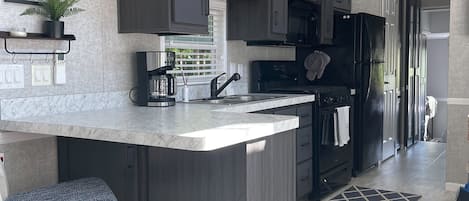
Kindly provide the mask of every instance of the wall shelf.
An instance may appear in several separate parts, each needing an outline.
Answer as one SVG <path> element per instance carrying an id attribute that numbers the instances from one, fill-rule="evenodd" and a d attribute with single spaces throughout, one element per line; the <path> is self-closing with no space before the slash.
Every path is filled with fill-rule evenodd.
<path id="1" fill-rule="evenodd" d="M 44 34 L 36 33 L 27 33 L 27 37 L 20 37 L 10 36 L 9 32 L 0 31 L 0 38 L 4 38 L 4 49 L 7 53 L 12 54 L 22 54 L 39 55 L 37 54 L 46 55 L 64 55 L 70 53 L 71 47 L 71 41 L 77 40 L 76 39 L 74 35 L 64 35 L 64 37 L 60 38 L 53 38 L 49 37 Z M 13 51 L 8 49 L 8 45 L 7 43 L 8 39 L 30 40 L 43 40 L 64 41 L 68 41 L 68 48 L 66 51 L 62 52 L 19 52 Z"/>

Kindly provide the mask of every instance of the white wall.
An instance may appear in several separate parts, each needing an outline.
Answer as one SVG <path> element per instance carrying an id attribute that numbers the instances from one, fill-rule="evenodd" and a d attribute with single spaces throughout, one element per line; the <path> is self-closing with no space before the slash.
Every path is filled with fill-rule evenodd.
<path id="1" fill-rule="evenodd" d="M 448 96 L 451 99 L 456 99 L 460 101 L 452 101 L 448 103 L 448 133 L 447 156 L 447 172 L 446 177 L 448 183 L 458 183 L 463 184 L 468 182 L 466 167 L 469 161 L 469 150 L 467 117 L 469 113 L 469 78 L 468 80 L 469 70 L 468 66 L 469 60 L 469 30 L 469 14 L 468 16 L 469 1 L 465 0 L 451 0 L 450 34 L 449 57 Z"/>
<path id="2" fill-rule="evenodd" d="M 70 18 L 65 18 L 65 33 L 76 35 L 77 40 L 72 42 L 71 53 L 66 56 L 68 84 L 61 86 L 39 87 L 31 87 L 31 78 L 30 55 L 19 56 L 15 58 L 25 65 L 25 89 L 0 90 L 0 98 L 26 97 L 35 96 L 101 92 L 123 90 L 129 89 L 135 84 L 134 52 L 144 50 L 153 50 L 159 48 L 159 37 L 155 35 L 131 34 L 117 34 L 117 0 L 81 0 L 77 6 L 85 9 L 86 11 Z M 35 16 L 18 16 L 29 5 L 0 2 L 0 29 L 8 30 L 14 27 L 25 27 L 28 32 L 41 32 L 42 18 Z M 36 41 L 24 40 L 11 42 L 11 49 L 30 49 L 34 51 L 52 48 L 65 45 L 65 43 L 56 43 L 49 41 Z M 0 63 L 11 63 L 12 57 L 4 52 L 2 43 L 0 53 Z M 45 62 L 46 56 L 33 56 L 33 60 L 37 63 Z"/>
<path id="3" fill-rule="evenodd" d="M 352 0 L 352 13 L 358 13 L 360 12 L 367 13 L 379 16 L 382 16 L 382 0 Z"/>

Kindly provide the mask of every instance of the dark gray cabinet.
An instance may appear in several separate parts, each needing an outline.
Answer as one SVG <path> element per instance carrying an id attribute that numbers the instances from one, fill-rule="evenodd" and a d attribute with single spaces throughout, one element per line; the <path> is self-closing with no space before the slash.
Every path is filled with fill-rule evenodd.
<path id="1" fill-rule="evenodd" d="M 259 113 L 267 114 L 288 115 L 294 115 L 299 117 L 300 124 L 298 129 L 296 129 L 296 193 L 297 201 L 307 201 L 311 199 L 312 192 L 313 188 L 312 181 L 313 183 L 313 163 L 312 159 L 313 155 L 313 103 L 307 103 L 309 104 L 304 104 L 272 109 L 267 110 L 258 112 Z"/>
<path id="2" fill-rule="evenodd" d="M 288 24 L 288 1 L 284 0 L 271 0 L 272 8 L 271 12 L 272 16 L 271 18 L 272 32 L 275 34 L 287 34 Z"/>
<path id="3" fill-rule="evenodd" d="M 97 177 L 103 179 L 111 187 L 118 200 L 139 201 L 138 190 L 139 185 L 138 180 L 137 146 L 124 144 L 86 140 L 59 137 L 58 140 L 59 166 L 59 181 L 66 181 L 89 177 Z"/>
<path id="4" fill-rule="evenodd" d="M 348 13 L 351 11 L 351 0 L 334 0 L 334 6 L 335 10 L 336 10 Z"/>
<path id="5" fill-rule="evenodd" d="M 209 15 L 209 5 L 208 0 L 173 0 L 173 11 L 174 9 L 173 16 L 175 23 L 195 25 L 208 26 L 208 20 L 207 16 Z"/>
<path id="6" fill-rule="evenodd" d="M 348 13 L 351 11 L 351 0 L 307 0 L 305 1 L 310 2 L 319 5 L 323 3 L 325 1 L 329 1 L 333 3 L 334 8 L 336 11 L 340 11 Z"/>
<path id="7" fill-rule="evenodd" d="M 165 35 L 178 34 L 208 34 L 208 17 L 210 12 L 209 5 L 209 0 L 126 0 L 118 0 L 119 26 L 119 33 L 144 33 Z"/>
<path id="8" fill-rule="evenodd" d="M 109 185 L 119 201 L 179 201 L 183 200 L 200 201 L 259 201 L 263 200 L 276 201 L 296 201 L 296 148 L 295 129 L 271 136 L 208 152 L 196 152 L 125 144 L 67 138 L 59 138 L 59 157 L 60 181 L 65 181 L 87 177 L 96 177 L 101 178 Z"/>
<path id="9" fill-rule="evenodd" d="M 288 29 L 288 0 L 228 0 L 228 13 L 227 26 L 228 32 L 227 36 L 228 40 L 262 41 L 270 40 L 277 41 L 285 41 Z"/>

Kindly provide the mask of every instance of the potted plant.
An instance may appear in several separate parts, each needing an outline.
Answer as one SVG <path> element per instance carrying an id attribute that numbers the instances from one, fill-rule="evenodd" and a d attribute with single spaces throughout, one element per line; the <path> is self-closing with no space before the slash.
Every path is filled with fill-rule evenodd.
<path id="1" fill-rule="evenodd" d="M 53 38 L 60 38 L 64 36 L 64 22 L 59 20 L 63 17 L 66 17 L 74 15 L 80 12 L 84 11 L 84 9 L 73 7 L 79 0 L 43 0 L 39 3 L 39 7 L 34 7 L 26 9 L 20 16 L 29 15 L 39 15 L 48 18 L 49 20 L 44 22 L 45 34 Z"/>

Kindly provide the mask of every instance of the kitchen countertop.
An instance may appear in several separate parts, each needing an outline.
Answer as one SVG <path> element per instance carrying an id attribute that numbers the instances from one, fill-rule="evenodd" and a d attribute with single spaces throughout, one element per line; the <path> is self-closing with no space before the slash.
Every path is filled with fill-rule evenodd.
<path id="1" fill-rule="evenodd" d="M 299 124 L 299 117 L 249 113 L 268 109 L 311 102 L 315 99 L 314 95 L 282 95 L 286 97 L 233 105 L 218 105 L 187 103 L 178 103 L 175 107 L 162 108 L 127 106 L 121 108 L 59 114 L 13 119 L 5 119 L 0 121 L 0 129 L 10 131 L 32 133 L 88 139 L 123 143 L 195 151 L 210 151 L 253 140 L 298 128 Z"/>

